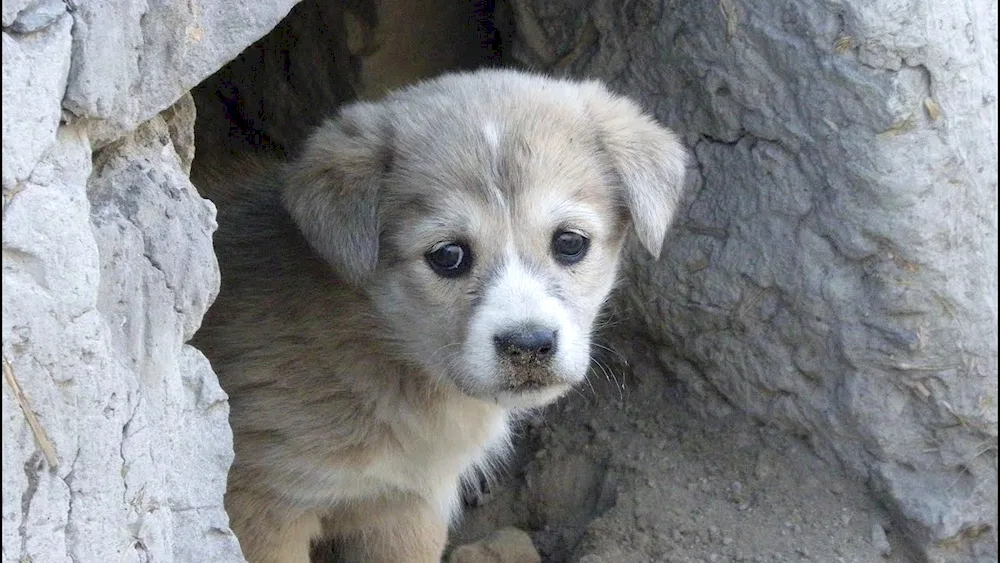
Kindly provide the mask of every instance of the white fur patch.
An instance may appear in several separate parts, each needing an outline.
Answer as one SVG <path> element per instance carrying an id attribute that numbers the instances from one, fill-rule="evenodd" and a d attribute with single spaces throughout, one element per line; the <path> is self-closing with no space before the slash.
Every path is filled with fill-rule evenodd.
<path id="1" fill-rule="evenodd" d="M 589 333 L 583 330 L 560 301 L 548 292 L 543 282 L 534 276 L 520 261 L 513 250 L 508 250 L 503 268 L 496 282 L 485 290 L 482 303 L 473 316 L 467 338 L 463 345 L 463 356 L 468 368 L 466 372 L 476 386 L 485 388 L 496 387 L 500 382 L 499 360 L 494 343 L 495 336 L 525 326 L 533 325 L 557 331 L 557 344 L 552 366 L 553 371 L 567 386 L 516 394 L 502 393 L 496 400 L 504 399 L 505 406 L 514 407 L 536 406 L 547 403 L 566 390 L 570 385 L 583 379 L 589 364 Z"/>
<path id="2" fill-rule="evenodd" d="M 495 121 L 487 121 L 483 126 L 483 130 L 484 136 L 491 149 L 495 150 L 499 149 L 502 130 L 500 126 Z"/>

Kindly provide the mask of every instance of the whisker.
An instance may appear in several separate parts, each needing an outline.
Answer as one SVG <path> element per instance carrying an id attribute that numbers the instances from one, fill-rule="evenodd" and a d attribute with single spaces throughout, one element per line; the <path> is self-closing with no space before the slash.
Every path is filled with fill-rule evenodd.
<path id="1" fill-rule="evenodd" d="M 592 345 L 602 350 L 604 350 L 613 354 L 623 363 L 628 364 L 627 359 L 624 354 L 620 352 L 612 347 L 608 345 L 603 344 L 599 341 L 593 339 Z"/>
<path id="2" fill-rule="evenodd" d="M 437 349 L 428 356 L 426 360 L 426 363 L 430 364 L 434 357 L 434 356 L 450 347 L 462 345 L 460 342 L 454 342 L 452 343 L 446 344 Z"/>
<path id="3" fill-rule="evenodd" d="M 592 357 L 592 359 L 596 365 L 601 368 L 609 382 L 613 381 L 619 393 L 619 400 L 623 402 L 624 398 L 623 394 L 624 386 L 619 380 L 613 369 L 601 362 L 599 359 Z"/>
<path id="4" fill-rule="evenodd" d="M 591 359 L 592 364 L 599 368 L 608 382 L 611 383 L 611 380 L 607 372 L 602 364 L 592 355 L 590 359 Z"/>

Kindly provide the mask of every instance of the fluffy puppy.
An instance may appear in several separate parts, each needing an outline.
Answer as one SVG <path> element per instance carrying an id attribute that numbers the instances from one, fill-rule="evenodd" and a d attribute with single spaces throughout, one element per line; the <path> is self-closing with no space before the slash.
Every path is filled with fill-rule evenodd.
<path id="1" fill-rule="evenodd" d="M 446 75 L 394 93 L 378 103 L 349 104 L 311 136 L 301 157 L 286 166 L 243 171 L 203 181 L 204 192 L 236 194 L 221 203 L 216 245 L 223 276 L 222 289 L 195 341 L 211 360 L 229 397 L 236 452 L 225 503 L 246 556 L 252 563 L 308 561 L 311 540 L 333 537 L 348 561 L 437 563 L 459 506 L 460 478 L 502 456 L 508 444 L 508 426 L 516 413 L 548 404 L 584 378 L 589 368 L 592 326 L 615 281 L 620 252 L 630 227 L 650 254 L 658 255 L 682 186 L 686 152 L 672 133 L 597 82 L 573 82 L 513 71 L 490 70 Z"/>

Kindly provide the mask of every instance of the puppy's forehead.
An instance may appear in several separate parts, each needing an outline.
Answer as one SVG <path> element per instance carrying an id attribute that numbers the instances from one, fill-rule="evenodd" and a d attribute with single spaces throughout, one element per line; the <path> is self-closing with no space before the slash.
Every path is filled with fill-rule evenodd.
<path id="1" fill-rule="evenodd" d="M 393 183 L 403 197 L 426 209 L 448 214 L 521 216 L 522 220 L 540 219 L 579 208 L 580 202 L 588 202 L 598 207 L 608 206 L 607 175 L 601 157 L 596 135 L 589 125 L 584 105 L 577 100 L 557 100 L 549 96 L 526 96 L 522 91 L 520 97 L 512 95 L 505 99 L 492 96 L 444 97 L 397 105 L 393 149 Z"/>

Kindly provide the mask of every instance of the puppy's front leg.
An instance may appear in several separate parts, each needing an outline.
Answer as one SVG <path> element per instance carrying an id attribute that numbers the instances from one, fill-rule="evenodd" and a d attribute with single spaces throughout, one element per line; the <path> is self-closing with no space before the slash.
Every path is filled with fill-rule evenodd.
<path id="1" fill-rule="evenodd" d="M 368 503 L 338 514 L 324 522 L 327 533 L 337 539 L 341 560 L 353 563 L 395 563 L 402 562 L 425 563 L 440 563 L 447 538 L 447 520 L 422 499 L 412 497 L 403 500 Z"/>
<path id="2" fill-rule="evenodd" d="M 249 563 L 310 563 L 310 544 L 313 539 L 321 535 L 321 523 L 317 514 L 304 514 L 295 516 L 289 511 L 281 510 L 281 505 L 273 499 L 263 495 L 257 495 L 244 491 L 230 491 L 225 498 L 227 510 L 231 517 L 231 527 L 239 539 L 244 555 Z"/>

